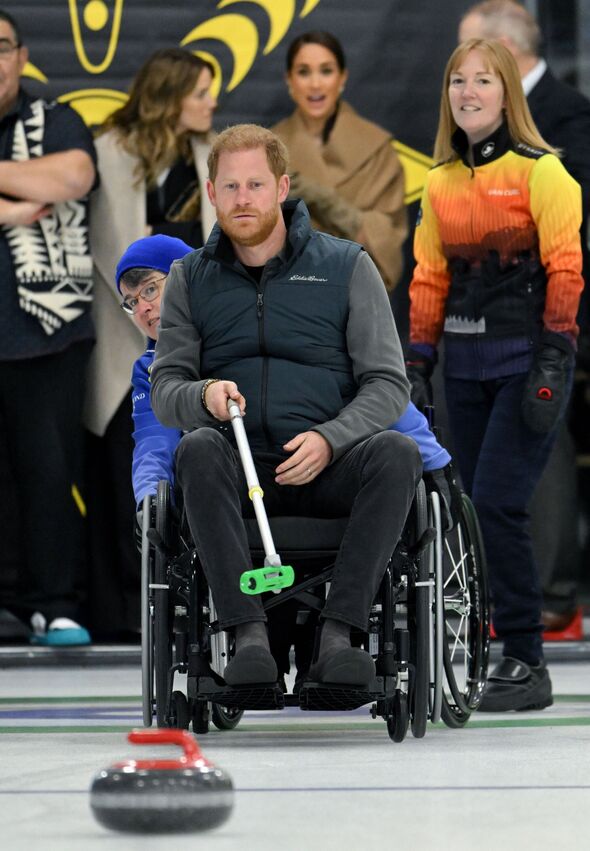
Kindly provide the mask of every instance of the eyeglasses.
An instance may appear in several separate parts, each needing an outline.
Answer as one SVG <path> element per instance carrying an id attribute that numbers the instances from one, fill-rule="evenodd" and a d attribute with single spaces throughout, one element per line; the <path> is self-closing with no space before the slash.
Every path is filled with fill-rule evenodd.
<path id="1" fill-rule="evenodd" d="M 11 42 L 7 39 L 0 39 L 0 59 L 6 58 L 10 55 L 16 50 L 22 46 L 19 44 L 15 44 Z"/>
<path id="2" fill-rule="evenodd" d="M 153 302 L 159 294 L 161 289 L 161 284 L 165 281 L 167 276 L 164 275 L 160 278 L 149 282 L 138 292 L 136 296 L 128 296 L 120 303 L 120 307 L 130 315 L 136 314 L 140 299 L 148 302 Z"/>

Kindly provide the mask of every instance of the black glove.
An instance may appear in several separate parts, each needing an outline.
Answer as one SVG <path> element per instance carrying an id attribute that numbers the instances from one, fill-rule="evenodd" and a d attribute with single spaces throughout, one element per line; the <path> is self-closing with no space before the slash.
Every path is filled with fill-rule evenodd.
<path id="1" fill-rule="evenodd" d="M 533 431 L 540 434 L 549 433 L 555 426 L 565 407 L 569 393 L 569 387 L 573 362 L 573 351 L 567 340 L 556 334 L 546 333 L 537 351 L 525 385 L 521 407 L 522 414 L 525 424 Z"/>
<path id="2" fill-rule="evenodd" d="M 435 361 L 420 353 L 413 350 L 409 350 L 405 363 L 406 369 L 406 373 L 411 385 L 411 400 L 420 411 L 433 403 L 433 395 L 430 381 L 435 365 Z"/>
<path id="3" fill-rule="evenodd" d="M 461 491 L 455 479 L 452 463 L 448 463 L 445 467 L 423 473 L 423 478 L 428 493 L 436 491 L 440 497 L 441 505 L 441 515 L 443 530 L 447 532 L 453 529 L 459 521 L 462 503 Z"/>

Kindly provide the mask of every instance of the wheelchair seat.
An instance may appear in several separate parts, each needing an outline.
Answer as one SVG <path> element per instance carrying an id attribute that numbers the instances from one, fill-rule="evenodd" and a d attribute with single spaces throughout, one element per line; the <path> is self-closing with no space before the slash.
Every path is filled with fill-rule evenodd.
<path id="1" fill-rule="evenodd" d="M 320 556 L 338 550 L 348 523 L 348 518 L 316 518 L 304 516 L 292 517 L 276 516 L 268 519 L 272 526 L 273 538 L 278 554 L 289 553 L 290 558 L 303 557 L 309 558 L 316 554 Z M 255 519 L 244 519 L 249 546 L 255 558 L 263 550 L 262 542 L 258 525 Z"/>

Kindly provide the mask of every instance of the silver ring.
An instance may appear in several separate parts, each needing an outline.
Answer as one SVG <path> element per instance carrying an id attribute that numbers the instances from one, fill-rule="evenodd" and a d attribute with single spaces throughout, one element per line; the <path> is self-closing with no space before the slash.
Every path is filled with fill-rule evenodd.
<path id="1" fill-rule="evenodd" d="M 312 471 L 311 468 L 307 468 L 307 473 L 308 477 L 312 475 Z"/>

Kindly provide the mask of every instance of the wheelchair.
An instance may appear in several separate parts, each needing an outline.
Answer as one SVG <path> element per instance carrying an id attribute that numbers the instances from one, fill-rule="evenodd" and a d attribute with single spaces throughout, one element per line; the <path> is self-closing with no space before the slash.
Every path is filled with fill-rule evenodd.
<path id="1" fill-rule="evenodd" d="M 374 657 L 377 675 L 368 689 L 303 681 L 296 693 L 285 693 L 279 684 L 230 687 L 223 681 L 223 672 L 232 652 L 232 637 L 218 626 L 214 602 L 183 518 L 172 509 L 170 482 L 160 481 L 155 500 L 146 496 L 143 508 L 142 551 L 142 705 L 144 726 L 152 726 L 190 728 L 197 734 L 208 733 L 210 721 L 221 731 L 235 728 L 246 710 L 278 710 L 295 705 L 304 711 L 350 711 L 368 704 L 371 717 L 384 719 L 391 741 L 402 742 L 410 729 L 416 739 L 425 736 L 428 722 L 461 728 L 479 704 L 486 682 L 489 648 L 489 618 L 486 564 L 477 517 L 469 498 L 463 494 L 460 520 L 449 535 L 442 531 L 440 501 L 436 491 L 427 495 L 423 481 L 419 485 L 401 538 L 388 563 L 364 633 L 352 631 L 352 641 Z M 266 612 L 293 599 L 302 610 L 321 611 L 337 552 L 348 520 L 293 517 L 270 518 L 277 549 L 287 563 L 294 566 L 297 578 L 292 587 L 262 596 Z M 262 563 L 264 552 L 256 520 L 244 520 L 254 565 Z M 186 694 L 175 686 L 175 676 L 186 675 Z"/>

